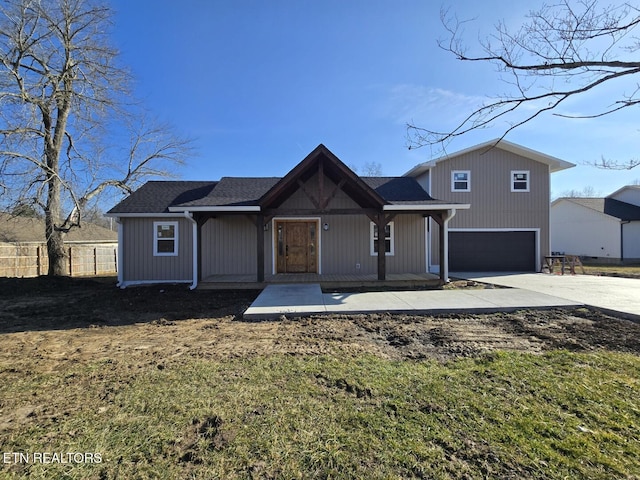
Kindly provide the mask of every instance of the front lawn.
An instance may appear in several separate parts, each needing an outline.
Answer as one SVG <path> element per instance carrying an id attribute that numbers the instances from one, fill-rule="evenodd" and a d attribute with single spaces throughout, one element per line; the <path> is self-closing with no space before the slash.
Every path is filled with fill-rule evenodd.
<path id="1" fill-rule="evenodd" d="M 0 406 L 3 414 L 20 411 L 11 421 L 1 425 L 0 452 L 99 452 L 102 463 L 3 463 L 0 475 L 4 478 L 185 478 L 591 478 L 640 478 L 640 358 L 635 354 L 606 352 L 582 353 L 555 351 L 543 354 L 498 352 L 443 362 L 435 360 L 391 360 L 369 355 L 271 355 L 219 360 L 180 356 L 149 364 L 107 358 L 50 372 L 29 372 L 9 363 L 0 364 Z"/>

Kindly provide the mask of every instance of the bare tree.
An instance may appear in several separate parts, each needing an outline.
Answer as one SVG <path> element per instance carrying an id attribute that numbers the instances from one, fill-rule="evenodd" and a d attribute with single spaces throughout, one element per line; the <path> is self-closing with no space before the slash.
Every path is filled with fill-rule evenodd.
<path id="1" fill-rule="evenodd" d="M 361 176 L 371 176 L 369 177 L 378 176 L 382 176 L 383 171 L 382 170 L 382 164 L 378 162 L 369 161 L 371 162 L 366 162 L 360 167 L 354 164 L 349 166 L 353 171 L 357 173 Z"/>
<path id="2" fill-rule="evenodd" d="M 84 209 L 108 188 L 129 192 L 146 177 L 166 174 L 168 166 L 180 161 L 189 148 L 189 141 L 174 136 L 168 128 L 147 123 L 136 106 L 128 100 L 129 73 L 117 65 L 118 53 L 109 44 L 108 32 L 111 24 L 112 13 L 108 7 L 94 0 L 5 0 L 0 7 L 0 189 L 4 208 L 10 201 L 39 208 L 44 214 L 50 275 L 64 275 L 64 236 L 69 230 L 80 226 Z M 116 120 L 126 119 L 128 124 L 115 125 Z"/>
<path id="3" fill-rule="evenodd" d="M 362 176 L 382 176 L 382 164 L 378 162 L 370 161 L 369 162 L 365 162 L 362 168 Z"/>
<path id="4" fill-rule="evenodd" d="M 556 116 L 570 118 L 595 118 L 605 116 L 640 103 L 640 87 L 636 84 L 630 92 L 621 91 L 619 98 L 612 98 L 608 105 L 587 114 L 573 115 L 560 112 L 559 107 L 568 99 L 596 89 L 606 83 L 613 82 L 640 74 L 640 61 L 637 55 L 640 50 L 640 39 L 632 34 L 640 22 L 640 9 L 630 3 L 598 5 L 598 0 L 561 0 L 541 6 L 539 10 L 530 12 L 525 23 L 514 32 L 503 22 L 497 23 L 494 33 L 480 42 L 481 54 L 470 54 L 463 40 L 465 22 L 445 10 L 441 11 L 441 19 L 449 35 L 448 39 L 439 42 L 439 46 L 464 62 L 492 62 L 513 91 L 490 99 L 472 112 L 451 131 L 439 131 L 408 124 L 409 149 L 430 145 L 445 145 L 454 138 L 475 130 L 490 126 L 503 119 L 508 124 L 501 138 L 522 125 L 548 112 Z M 605 168 L 630 169 L 640 165 L 640 160 L 635 159 L 619 162 L 602 158 L 596 165 Z"/>
<path id="5" fill-rule="evenodd" d="M 578 190 L 574 189 L 565 191 L 562 193 L 562 197 L 575 198 L 593 198 L 600 197 L 601 195 L 600 191 L 596 191 L 593 186 L 585 186 L 582 190 Z"/>

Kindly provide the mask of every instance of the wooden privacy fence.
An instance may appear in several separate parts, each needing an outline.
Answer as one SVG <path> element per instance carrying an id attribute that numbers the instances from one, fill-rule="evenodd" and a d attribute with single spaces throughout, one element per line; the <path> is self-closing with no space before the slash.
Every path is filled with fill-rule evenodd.
<path id="1" fill-rule="evenodd" d="M 117 244 L 110 243 L 108 244 L 77 244 L 65 246 L 66 254 L 65 260 L 67 273 L 71 276 L 82 276 L 113 275 L 117 274 Z M 47 274 L 48 268 L 48 261 L 46 245 L 42 244 L 0 244 L 0 277 L 33 277 Z"/>

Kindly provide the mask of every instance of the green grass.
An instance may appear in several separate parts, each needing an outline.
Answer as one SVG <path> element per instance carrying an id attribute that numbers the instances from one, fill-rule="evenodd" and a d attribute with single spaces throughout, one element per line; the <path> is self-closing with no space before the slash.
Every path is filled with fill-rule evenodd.
<path id="1" fill-rule="evenodd" d="M 585 264 L 583 268 L 586 274 L 593 275 L 618 276 L 636 278 L 640 278 L 640 265 L 622 265 L 600 264 Z M 581 273 L 580 267 L 576 267 L 576 273 Z"/>
<path id="2" fill-rule="evenodd" d="M 349 357 L 273 356 L 217 361 L 187 358 L 142 366 L 109 360 L 53 373 L 28 373 L 12 365 L 0 365 L 0 407 L 5 415 L 17 408 L 32 404 L 35 412 L 18 425 L 14 423 L 0 435 L 0 452 L 100 452 L 104 460 L 99 464 L 0 464 L 0 478 L 203 478 L 436 478 L 586 478 L 601 479 L 640 478 L 640 359 L 635 355 L 603 352 L 582 355 L 561 351 L 540 356 L 517 353 L 500 353 L 473 359 L 460 359 L 446 363 L 434 362 L 392 361 L 371 356 Z"/>

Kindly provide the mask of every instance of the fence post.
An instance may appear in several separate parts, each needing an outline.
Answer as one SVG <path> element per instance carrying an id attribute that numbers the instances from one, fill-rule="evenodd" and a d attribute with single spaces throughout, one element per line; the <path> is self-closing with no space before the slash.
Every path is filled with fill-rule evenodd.
<path id="1" fill-rule="evenodd" d="M 70 245 L 69 250 L 69 275 L 72 276 L 73 276 L 72 256 L 72 248 Z"/>
<path id="2" fill-rule="evenodd" d="M 37 276 L 41 276 L 41 247 L 42 246 L 38 245 L 36 251 L 36 257 L 37 255 L 36 264 Z"/>
<path id="3" fill-rule="evenodd" d="M 94 263 L 94 275 L 97 275 L 98 273 L 98 268 L 97 251 L 97 247 L 94 247 L 93 249 Z"/>

